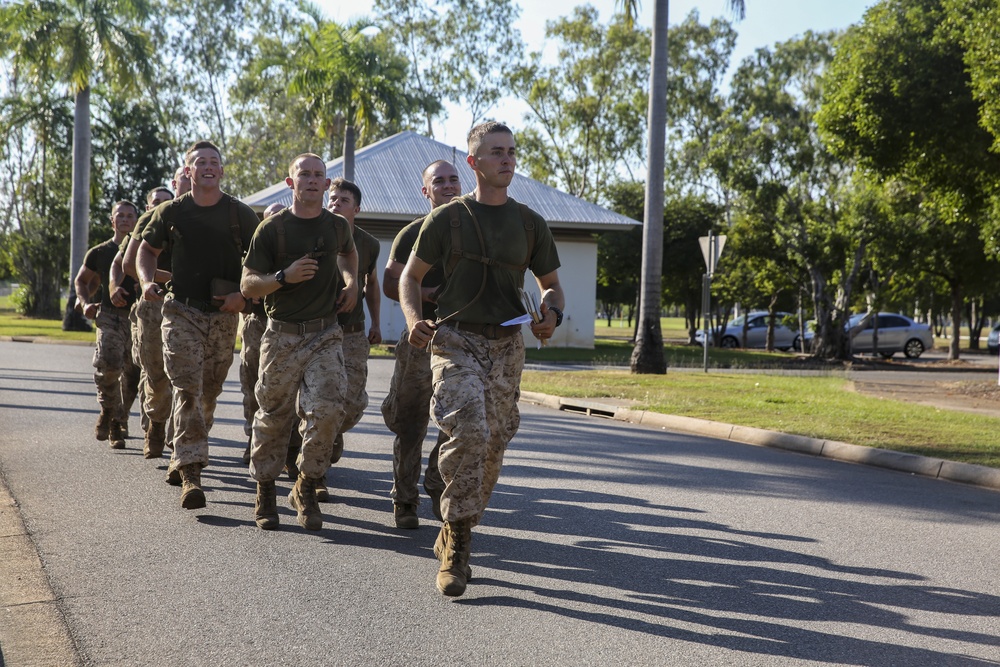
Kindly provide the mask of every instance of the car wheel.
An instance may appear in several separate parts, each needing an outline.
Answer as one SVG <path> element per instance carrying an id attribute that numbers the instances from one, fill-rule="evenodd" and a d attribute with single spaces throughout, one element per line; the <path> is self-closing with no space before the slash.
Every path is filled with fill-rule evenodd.
<path id="1" fill-rule="evenodd" d="M 923 352 L 925 348 L 922 342 L 918 339 L 909 339 L 904 346 L 904 353 L 907 358 L 918 358 Z"/>
<path id="2" fill-rule="evenodd" d="M 886 359 L 890 359 L 894 356 L 894 352 L 879 352 L 879 354 L 882 358 Z"/>
<path id="3" fill-rule="evenodd" d="M 802 347 L 801 336 L 796 336 L 794 340 L 793 339 L 792 349 L 797 352 L 802 352 Z"/>
<path id="4" fill-rule="evenodd" d="M 787 352 L 792 348 L 788 347 L 779 347 L 778 350 L 782 352 Z"/>
<path id="5" fill-rule="evenodd" d="M 724 336 L 721 341 L 721 347 L 727 349 L 735 349 L 739 347 L 738 341 L 735 337 L 731 336 Z"/>

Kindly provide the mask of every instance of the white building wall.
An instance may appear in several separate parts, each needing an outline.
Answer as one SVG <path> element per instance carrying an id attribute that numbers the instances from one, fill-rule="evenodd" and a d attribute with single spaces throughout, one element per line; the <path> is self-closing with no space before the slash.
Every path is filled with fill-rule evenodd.
<path id="1" fill-rule="evenodd" d="M 596 276 L 597 246 L 594 240 L 558 240 L 558 234 L 556 242 L 561 262 L 559 276 L 566 298 L 563 323 L 557 330 L 549 345 L 559 347 L 593 348 L 596 295 Z M 381 328 L 383 339 L 387 342 L 395 342 L 405 327 L 405 321 L 400 304 L 382 295 L 381 304 Z M 380 239 L 381 249 L 379 254 L 377 274 L 381 282 L 392 243 L 392 239 Z M 537 284 L 529 272 L 525 281 L 526 289 L 538 296 Z M 536 341 L 526 326 L 524 332 L 526 345 L 532 345 Z"/>

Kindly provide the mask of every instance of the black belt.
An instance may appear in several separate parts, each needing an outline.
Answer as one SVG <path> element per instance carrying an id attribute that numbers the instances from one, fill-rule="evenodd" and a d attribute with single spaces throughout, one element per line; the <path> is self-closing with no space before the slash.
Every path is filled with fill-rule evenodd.
<path id="1" fill-rule="evenodd" d="M 354 333 L 364 331 L 365 326 L 365 322 L 356 322 L 351 324 L 341 325 L 344 334 Z"/>
<path id="2" fill-rule="evenodd" d="M 175 301 L 204 312 L 210 313 L 219 312 L 219 309 L 217 305 L 198 299 L 187 297 L 179 297 L 175 295 L 172 299 Z"/>
<path id="3" fill-rule="evenodd" d="M 270 319 L 268 321 L 268 328 L 274 331 L 285 333 L 299 334 L 300 335 L 322 331 L 337 323 L 336 317 L 316 319 L 302 322 L 287 322 Z"/>
<path id="4" fill-rule="evenodd" d="M 491 340 L 495 340 L 512 336 L 521 331 L 521 325 L 513 325 L 487 324 L 456 321 L 446 321 L 442 325 L 453 327 L 460 330 L 477 334 Z"/>
<path id="5" fill-rule="evenodd" d="M 121 317 L 128 317 L 131 310 L 131 305 L 127 307 L 121 307 L 100 305 L 100 312 Z"/>

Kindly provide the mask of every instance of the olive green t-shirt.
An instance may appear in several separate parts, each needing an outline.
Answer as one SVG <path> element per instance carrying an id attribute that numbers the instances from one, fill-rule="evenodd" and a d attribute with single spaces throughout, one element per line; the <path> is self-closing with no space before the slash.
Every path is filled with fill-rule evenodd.
<path id="1" fill-rule="evenodd" d="M 420 218 L 406 225 L 396 236 L 390 250 L 389 259 L 400 264 L 406 264 L 418 236 L 424 218 Z M 444 283 L 444 270 L 442 264 L 435 264 L 427 272 L 421 282 L 421 287 L 436 288 Z M 431 320 L 435 318 L 437 307 L 435 303 L 424 301 L 422 305 L 422 318 Z"/>
<path id="2" fill-rule="evenodd" d="M 254 211 L 225 193 L 215 205 L 204 207 L 196 204 L 190 192 L 154 208 L 152 216 L 141 237 L 154 248 L 161 249 L 170 242 L 172 246 L 171 267 L 172 278 L 167 285 L 168 292 L 178 298 L 196 299 L 212 304 L 211 281 L 218 278 L 239 283 L 241 276 L 242 255 L 231 226 L 232 215 L 234 207 L 242 251 L 247 248 L 259 221 Z"/>
<path id="3" fill-rule="evenodd" d="M 115 308 L 110 299 L 109 285 L 110 277 L 110 268 L 119 249 L 112 238 L 102 243 L 88 250 L 84 258 L 84 266 L 99 275 L 101 280 L 97 298 L 93 300 L 103 308 Z M 135 281 L 130 277 L 126 276 L 122 284 L 127 293 L 126 299 L 128 307 L 136 300 L 137 290 Z"/>
<path id="4" fill-rule="evenodd" d="M 139 218 L 131 234 L 124 239 L 121 249 L 124 254 L 131 239 L 134 238 L 141 241 L 143 232 L 151 219 L 155 208 L 144 212 Z M 157 257 L 157 269 L 169 271 L 171 264 L 171 252 L 169 243 Z"/>
<path id="5" fill-rule="evenodd" d="M 310 280 L 284 286 L 264 298 L 265 311 L 271 319 L 288 322 L 302 322 L 329 317 L 336 313 L 336 302 L 342 286 L 341 274 L 337 264 L 337 254 L 349 254 L 354 247 L 348 220 L 325 209 L 317 218 L 305 219 L 293 215 L 291 209 L 286 208 L 262 222 L 253 236 L 244 263 L 246 267 L 267 275 L 284 268 L 311 251 L 318 261 L 317 272 Z M 285 257 L 280 257 L 279 231 L 283 228 Z"/>
<path id="6" fill-rule="evenodd" d="M 367 283 L 367 278 L 376 267 L 376 263 L 380 250 L 380 243 L 376 238 L 355 224 L 353 236 L 354 244 L 358 251 L 358 274 L 357 278 L 358 290 L 358 296 L 354 308 L 351 312 L 338 315 L 338 321 L 341 326 L 365 322 L 364 307 L 364 293 Z"/>
<path id="7" fill-rule="evenodd" d="M 423 222 L 414 249 L 418 258 L 431 265 L 440 263 L 446 267 L 446 284 L 438 299 L 437 317 L 443 319 L 473 303 L 455 318 L 461 321 L 485 324 L 498 324 L 525 314 L 518 289 L 524 286 L 524 273 L 507 267 L 487 265 L 464 257 L 458 261 L 452 273 L 448 274 L 447 265 L 452 249 L 449 207 L 456 207 L 460 214 L 462 251 L 484 256 L 511 266 L 520 266 L 528 259 L 528 267 L 537 277 L 559 269 L 559 258 L 551 232 L 542 217 L 528 208 L 529 221 L 523 219 L 520 205 L 511 197 L 500 207 L 477 203 L 471 195 L 465 195 L 431 211 Z M 486 251 L 481 248 L 475 226 L 463 202 L 470 207 L 477 217 Z M 528 258 L 528 237 L 525 226 L 534 223 L 534 244 L 530 258 Z M 477 299 L 483 280 L 484 268 L 486 272 L 485 288 Z"/>

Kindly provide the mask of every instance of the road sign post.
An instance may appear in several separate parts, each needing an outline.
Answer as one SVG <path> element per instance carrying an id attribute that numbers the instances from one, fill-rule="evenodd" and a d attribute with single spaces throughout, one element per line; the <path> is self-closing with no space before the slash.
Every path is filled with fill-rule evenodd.
<path id="1" fill-rule="evenodd" d="M 704 327 L 703 344 L 703 369 L 707 374 L 708 366 L 708 351 L 711 335 L 709 314 L 711 299 L 710 294 L 711 278 L 717 266 L 719 257 L 727 239 L 727 235 L 714 235 L 710 230 L 707 237 L 699 237 L 699 242 L 707 270 L 703 277 L 703 284 L 702 307 Z"/>

